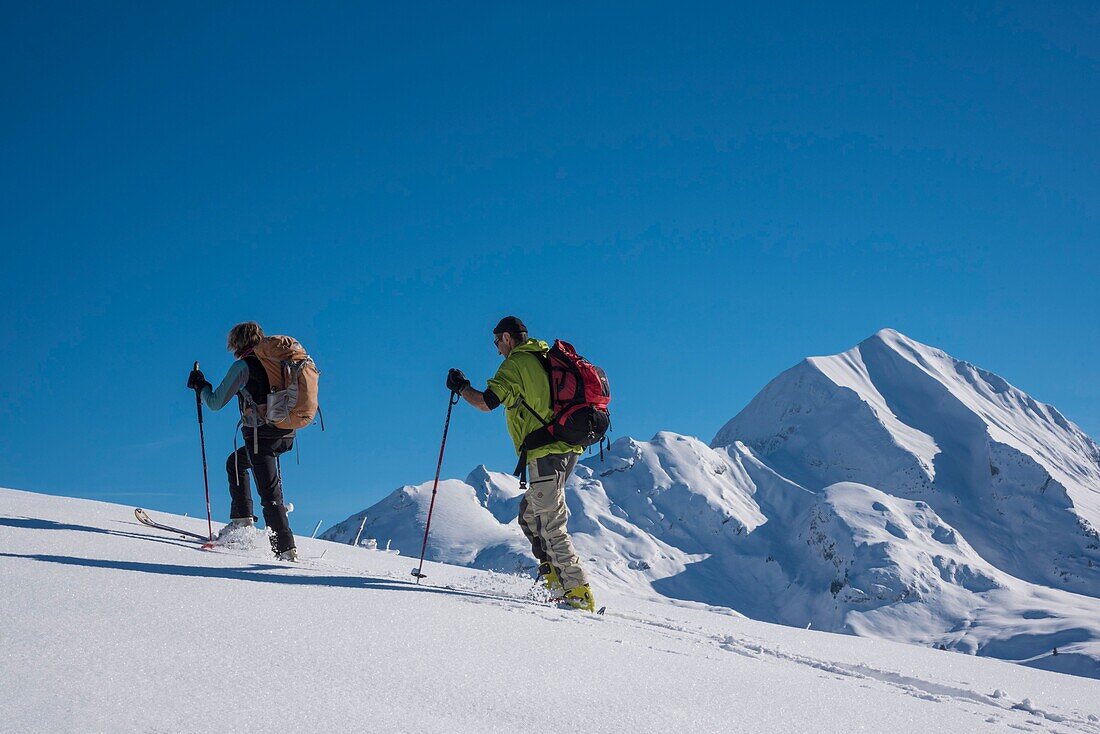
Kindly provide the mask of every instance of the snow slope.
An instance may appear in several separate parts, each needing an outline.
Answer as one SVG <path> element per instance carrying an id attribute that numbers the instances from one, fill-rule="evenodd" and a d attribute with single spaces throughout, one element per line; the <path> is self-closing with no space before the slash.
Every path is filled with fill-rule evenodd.
<path id="1" fill-rule="evenodd" d="M 303 538 L 303 564 L 273 563 L 261 547 L 203 553 L 195 543 L 137 524 L 129 507 L 0 489 L 0 732 L 380 731 L 411 732 L 510 732 L 578 727 L 591 732 L 741 731 L 1100 732 L 1100 682 L 947 652 L 761 623 L 697 604 L 651 601 L 599 590 L 610 611 L 603 617 L 555 609 L 524 598 L 529 579 L 432 563 L 424 585 L 411 583 L 409 558 Z M 728 486 L 701 499 L 749 510 Z M 838 489 L 833 506 L 858 508 L 854 490 Z M 159 519 L 203 532 L 205 521 L 161 515 Z"/>
<path id="2" fill-rule="evenodd" d="M 606 462 L 585 459 L 569 484 L 570 530 L 587 567 L 600 586 L 654 598 L 673 598 L 729 607 L 756 619 L 947 648 L 1100 678 L 1100 558 L 1091 512 L 1100 489 L 1092 441 L 1057 413 L 993 376 L 887 329 L 845 354 L 807 360 L 774 380 L 707 445 L 696 439 L 665 432 L 646 442 L 624 437 L 613 444 Z M 516 479 L 479 468 L 464 482 L 449 482 L 437 501 L 430 558 L 511 572 L 534 564 L 514 519 L 519 499 Z M 431 483 L 405 488 L 324 533 L 323 538 L 350 543 L 365 515 L 367 532 L 413 556 L 419 552 Z M 456 552 L 455 532 L 467 546 Z"/>

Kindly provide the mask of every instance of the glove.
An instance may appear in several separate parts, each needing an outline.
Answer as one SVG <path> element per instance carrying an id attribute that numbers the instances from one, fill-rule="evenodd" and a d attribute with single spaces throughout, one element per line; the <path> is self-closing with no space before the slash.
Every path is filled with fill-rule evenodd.
<path id="1" fill-rule="evenodd" d="M 196 369 L 191 371 L 187 383 L 187 388 L 201 392 L 203 388 L 213 386 L 206 380 L 204 375 L 201 370 Z"/>
<path id="2" fill-rule="evenodd" d="M 449 390 L 454 393 L 459 393 L 471 384 L 462 371 L 458 369 L 450 369 L 448 375 L 446 385 Z"/>

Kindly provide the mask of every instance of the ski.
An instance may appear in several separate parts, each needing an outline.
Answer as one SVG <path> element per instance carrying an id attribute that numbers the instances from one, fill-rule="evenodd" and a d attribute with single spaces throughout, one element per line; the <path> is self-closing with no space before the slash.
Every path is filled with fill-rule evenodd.
<path id="1" fill-rule="evenodd" d="M 515 596 L 504 593 L 462 587 L 449 584 L 433 588 L 456 592 L 465 596 L 490 598 L 502 601 L 515 602 L 572 611 L 583 611 L 573 607 L 561 597 L 540 598 L 535 596 Z M 603 606 L 593 613 L 601 617 L 605 614 L 606 606 Z"/>
<path id="2" fill-rule="evenodd" d="M 166 525 L 155 521 L 150 518 L 146 511 L 140 508 L 135 508 L 134 513 L 137 520 L 142 524 L 147 526 L 165 531 L 179 534 L 201 541 L 207 545 L 210 539 L 206 536 L 186 530 Z"/>

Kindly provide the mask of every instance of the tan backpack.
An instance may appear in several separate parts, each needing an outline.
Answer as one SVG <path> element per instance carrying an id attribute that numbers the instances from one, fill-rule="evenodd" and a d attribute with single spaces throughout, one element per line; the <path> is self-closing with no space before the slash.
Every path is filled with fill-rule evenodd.
<path id="1" fill-rule="evenodd" d="M 298 429 L 310 424 L 318 411 L 318 391 L 319 371 L 312 359 L 298 341 L 288 336 L 266 336 L 251 352 L 263 364 L 272 391 L 265 396 L 250 396 L 243 390 L 249 408 L 253 408 L 259 420 L 252 422 L 245 416 L 245 425 L 269 424 L 284 429 Z"/>

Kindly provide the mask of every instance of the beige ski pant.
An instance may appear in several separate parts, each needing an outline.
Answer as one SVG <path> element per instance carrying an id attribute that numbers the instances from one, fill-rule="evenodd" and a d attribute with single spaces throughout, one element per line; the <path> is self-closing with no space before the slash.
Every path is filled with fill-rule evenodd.
<path id="1" fill-rule="evenodd" d="M 568 590 L 588 583 L 566 527 L 569 515 L 565 499 L 565 482 L 577 463 L 578 453 L 554 454 L 528 462 L 529 486 L 519 508 L 519 525 L 532 545 L 532 552 L 540 562 L 549 562 L 558 570 L 564 589 Z"/>

